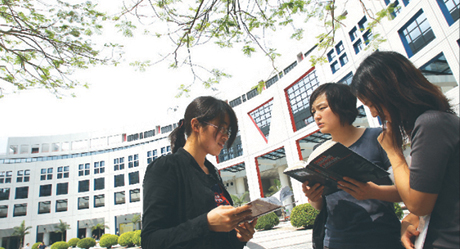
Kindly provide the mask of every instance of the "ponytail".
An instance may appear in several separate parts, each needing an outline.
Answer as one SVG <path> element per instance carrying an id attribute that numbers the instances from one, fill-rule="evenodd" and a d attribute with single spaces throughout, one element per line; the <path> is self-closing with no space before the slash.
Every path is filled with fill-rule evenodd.
<path id="1" fill-rule="evenodd" d="M 185 130 L 184 119 L 182 119 L 179 121 L 179 125 L 171 132 L 169 136 L 171 143 L 172 154 L 173 153 L 174 153 L 180 148 L 184 146 L 186 142 L 185 135 Z"/>

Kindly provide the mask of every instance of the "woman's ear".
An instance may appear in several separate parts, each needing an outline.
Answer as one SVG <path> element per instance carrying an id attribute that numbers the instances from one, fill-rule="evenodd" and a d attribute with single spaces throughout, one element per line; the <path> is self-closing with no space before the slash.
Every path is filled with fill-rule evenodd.
<path id="1" fill-rule="evenodd" d="M 194 117 L 191 121 L 191 125 L 192 131 L 197 132 L 198 134 L 200 126 L 200 122 L 195 118 Z"/>

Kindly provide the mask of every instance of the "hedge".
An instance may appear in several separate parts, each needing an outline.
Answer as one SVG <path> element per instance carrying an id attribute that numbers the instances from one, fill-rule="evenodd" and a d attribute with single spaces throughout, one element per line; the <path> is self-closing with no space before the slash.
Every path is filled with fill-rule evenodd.
<path id="1" fill-rule="evenodd" d="M 100 237 L 99 245 L 102 247 L 111 248 L 113 246 L 118 244 L 118 239 L 120 238 L 116 235 L 110 234 L 105 234 Z"/>
<path id="2" fill-rule="evenodd" d="M 135 232 L 133 231 L 129 231 L 131 232 L 126 232 L 120 235 L 120 237 L 118 239 L 118 244 L 125 247 L 133 247 L 134 245 L 133 239 Z"/>
<path id="3" fill-rule="evenodd" d="M 77 247 L 82 248 L 89 249 L 90 247 L 94 247 L 96 244 L 96 242 L 94 238 L 89 237 L 81 239 L 77 244 Z"/>
<path id="4" fill-rule="evenodd" d="M 51 245 L 51 249 L 67 249 L 69 248 L 69 244 L 67 242 L 61 241 L 57 241 L 59 242 L 56 242 Z"/>
<path id="5" fill-rule="evenodd" d="M 404 214 L 402 209 L 400 205 L 398 204 L 400 203 L 394 203 L 394 205 L 395 213 L 399 220 L 401 220 L 402 219 Z"/>
<path id="6" fill-rule="evenodd" d="M 275 226 L 279 224 L 279 218 L 274 212 L 267 214 L 258 218 L 257 223 L 255 227 L 255 229 L 260 230 L 266 230 L 271 229 Z"/>
<path id="7" fill-rule="evenodd" d="M 32 245 L 32 249 L 38 249 L 38 247 L 41 243 L 42 242 L 37 242 Z"/>
<path id="8" fill-rule="evenodd" d="M 290 218 L 292 226 L 297 227 L 301 227 L 308 228 L 312 226 L 313 226 L 315 218 L 319 213 L 319 211 L 312 207 L 309 203 L 304 203 L 306 204 L 300 204 L 293 208 Z"/>
<path id="9" fill-rule="evenodd" d="M 135 232 L 134 230 L 133 243 L 137 246 L 141 246 L 141 230 L 136 230 Z"/>
<path id="10" fill-rule="evenodd" d="M 67 243 L 68 243 L 70 247 L 76 247 L 78 242 L 81 240 L 78 238 L 74 238 L 70 239 Z M 34 248 L 37 249 L 39 248 Z"/>

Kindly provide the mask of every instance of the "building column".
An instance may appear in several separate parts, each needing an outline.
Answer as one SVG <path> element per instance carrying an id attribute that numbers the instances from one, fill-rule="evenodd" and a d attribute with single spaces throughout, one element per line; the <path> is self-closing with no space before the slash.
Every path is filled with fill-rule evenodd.
<path id="1" fill-rule="evenodd" d="M 244 177 L 239 177 L 241 178 L 236 178 L 235 182 L 236 186 L 236 191 L 237 195 L 241 195 L 242 194 L 246 191 L 244 181 Z"/>
<path id="2" fill-rule="evenodd" d="M 86 236 L 87 238 L 91 238 L 92 236 L 92 232 L 90 227 L 87 227 L 86 230 Z"/>
<path id="3" fill-rule="evenodd" d="M 283 166 L 281 166 L 277 168 L 280 181 L 281 185 L 281 189 L 282 188 L 286 186 L 289 186 L 289 176 L 283 173 L 284 171 L 287 167 L 287 165 Z M 283 205 L 289 204 L 291 205 L 286 206 L 286 209 L 291 210 L 293 209 L 293 205 L 289 203 L 293 203 L 292 196 L 290 196 L 283 201 Z"/>
<path id="4" fill-rule="evenodd" d="M 50 241 L 50 233 L 45 231 L 43 235 L 43 240 L 44 244 L 48 246 Z"/>

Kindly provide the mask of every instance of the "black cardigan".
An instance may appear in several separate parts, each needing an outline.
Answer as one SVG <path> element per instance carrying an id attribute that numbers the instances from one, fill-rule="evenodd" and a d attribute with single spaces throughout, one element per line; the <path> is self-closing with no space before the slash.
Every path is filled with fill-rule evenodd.
<path id="1" fill-rule="evenodd" d="M 215 168 L 209 161 L 205 160 L 205 165 L 209 170 L 209 175 L 205 174 L 193 157 L 181 147 L 176 153 L 160 157 L 148 165 L 143 182 L 143 213 L 141 241 L 143 249 L 164 248 L 204 249 L 227 248 L 243 248 L 245 244 L 237 239 L 235 230 L 226 233 L 220 232 L 213 232 L 209 230 L 207 220 L 207 213 L 216 207 L 212 187 L 216 184 L 220 184 L 227 199 L 231 202 L 230 196 L 223 185 L 222 181 Z"/>

